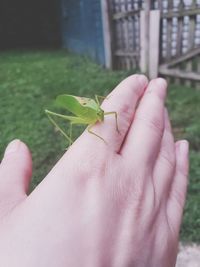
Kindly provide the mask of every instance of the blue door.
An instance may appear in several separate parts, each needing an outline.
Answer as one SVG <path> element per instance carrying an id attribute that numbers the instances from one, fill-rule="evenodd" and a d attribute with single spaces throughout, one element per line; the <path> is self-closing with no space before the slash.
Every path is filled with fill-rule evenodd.
<path id="1" fill-rule="evenodd" d="M 104 51 L 103 32 L 102 26 L 101 5 L 101 0 L 62 0 L 62 34 L 63 46 L 74 52 L 81 54 L 86 55 L 90 57 L 100 64 L 104 65 L 105 61 Z"/>

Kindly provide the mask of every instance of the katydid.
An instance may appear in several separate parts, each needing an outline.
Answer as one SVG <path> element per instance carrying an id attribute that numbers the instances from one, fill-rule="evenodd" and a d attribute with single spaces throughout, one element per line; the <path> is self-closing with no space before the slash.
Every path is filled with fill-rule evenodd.
<path id="1" fill-rule="evenodd" d="M 88 125 L 87 129 L 89 133 L 95 135 L 106 143 L 106 142 L 103 137 L 100 136 L 91 130 L 91 129 L 97 121 L 98 122 L 103 122 L 106 115 L 115 115 L 116 129 L 119 133 L 117 118 L 117 112 L 114 111 L 106 112 L 100 107 L 100 104 L 98 98 L 99 96 L 95 95 L 95 100 L 90 98 L 74 96 L 75 95 L 69 95 L 65 94 L 63 95 L 59 95 L 56 99 L 56 103 L 59 107 L 67 109 L 70 112 L 76 116 L 65 115 L 46 110 L 45 111 L 49 119 L 53 124 L 69 142 L 70 145 L 72 142 L 72 126 L 75 124 Z M 54 119 L 53 118 L 54 116 L 68 120 L 70 124 L 69 135 L 66 134 L 64 130 L 60 127 L 58 125 Z"/>

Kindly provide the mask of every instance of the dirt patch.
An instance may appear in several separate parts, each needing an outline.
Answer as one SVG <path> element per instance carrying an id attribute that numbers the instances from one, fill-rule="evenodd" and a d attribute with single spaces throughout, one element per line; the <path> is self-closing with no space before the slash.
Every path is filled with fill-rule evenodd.
<path id="1" fill-rule="evenodd" d="M 178 254 L 176 267 L 200 267 L 200 245 L 194 244 L 180 244 L 179 248 L 179 252 Z"/>

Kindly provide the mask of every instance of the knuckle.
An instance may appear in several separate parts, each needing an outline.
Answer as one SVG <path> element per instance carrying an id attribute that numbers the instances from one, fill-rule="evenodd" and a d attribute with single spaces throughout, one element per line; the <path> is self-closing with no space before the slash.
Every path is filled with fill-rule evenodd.
<path id="1" fill-rule="evenodd" d="M 122 121 L 126 128 L 127 124 L 129 126 L 131 122 L 132 118 L 133 110 L 130 105 L 126 104 L 124 104 L 120 107 L 119 112 L 120 116 L 120 120 Z"/>
<path id="2" fill-rule="evenodd" d="M 132 185 L 132 187 L 129 187 L 128 196 L 129 201 L 132 205 L 134 203 L 138 204 L 141 204 L 143 200 L 144 196 L 144 189 L 143 184 L 139 181 L 141 180 L 140 177 L 136 177 L 133 182 Z"/>
<path id="3" fill-rule="evenodd" d="M 136 116 L 136 120 L 146 125 L 148 129 L 149 129 L 154 132 L 155 132 L 160 135 L 163 133 L 164 125 L 164 124 L 161 119 L 159 115 L 159 114 L 154 113 L 156 114 L 148 115 L 138 115 Z"/>
<path id="4" fill-rule="evenodd" d="M 127 174 L 121 173 L 117 180 L 118 181 L 113 184 L 113 197 L 115 201 L 116 203 L 116 201 L 127 208 L 135 206 L 134 207 L 140 212 L 144 197 L 144 185 L 143 185 L 141 177 L 135 176 L 133 180 L 133 177 Z"/>
<path id="5" fill-rule="evenodd" d="M 156 117 L 158 116 L 154 116 L 148 121 L 147 122 L 149 123 L 149 127 L 153 130 L 157 132 L 162 132 L 163 128 L 163 125 L 161 123 L 160 118 Z"/>
<path id="6" fill-rule="evenodd" d="M 164 149 L 161 153 L 161 159 L 162 159 L 164 163 L 168 165 L 170 169 L 174 169 L 175 167 L 175 157 L 174 153 L 170 152 L 166 149 Z"/>
<path id="7" fill-rule="evenodd" d="M 180 209 L 182 209 L 184 205 L 185 199 L 185 191 L 180 191 L 180 190 L 176 188 L 174 189 L 173 190 L 171 194 L 171 196 L 174 201 Z"/>
<path id="8" fill-rule="evenodd" d="M 104 179 L 104 177 L 105 177 L 110 163 L 110 159 L 111 155 L 110 156 L 109 154 L 107 159 L 105 159 L 105 154 L 103 153 L 97 153 L 94 151 L 88 151 L 87 156 L 86 158 L 85 155 L 85 153 L 80 153 L 79 160 L 76 160 L 76 171 L 78 179 L 79 180 L 82 182 L 85 181 L 86 183 L 92 179 Z M 85 156 L 85 160 L 83 160 L 83 159 Z"/>
<path id="9" fill-rule="evenodd" d="M 187 182 L 188 171 L 189 167 L 187 162 L 184 166 L 180 166 L 177 162 L 177 172 L 179 176 L 183 177 L 183 179 L 186 179 Z"/>

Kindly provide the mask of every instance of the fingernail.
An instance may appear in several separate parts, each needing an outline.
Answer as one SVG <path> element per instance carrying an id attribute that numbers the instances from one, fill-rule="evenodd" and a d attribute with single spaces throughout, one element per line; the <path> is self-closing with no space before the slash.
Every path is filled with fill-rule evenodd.
<path id="1" fill-rule="evenodd" d="M 4 156 L 7 156 L 9 154 L 17 152 L 17 151 L 19 148 L 20 144 L 20 140 L 16 139 L 16 140 L 11 141 L 8 145 L 5 151 Z"/>
<path id="2" fill-rule="evenodd" d="M 157 78 L 155 81 L 160 88 L 165 89 L 167 88 L 167 83 L 165 79 L 161 78 Z"/>
<path id="3" fill-rule="evenodd" d="M 148 84 L 148 80 L 146 76 L 144 75 L 138 75 L 137 80 L 138 78 L 139 83 L 143 86 L 147 85 Z"/>
<path id="4" fill-rule="evenodd" d="M 159 97 L 163 100 L 166 98 L 167 88 L 167 82 L 162 78 L 159 78 L 152 80 L 150 84 L 150 88 L 155 92 L 156 92 Z"/>
<path id="5" fill-rule="evenodd" d="M 183 142 L 182 140 L 179 146 L 180 152 L 185 155 L 187 155 L 189 151 L 189 144 L 187 140 L 183 140 Z"/>

